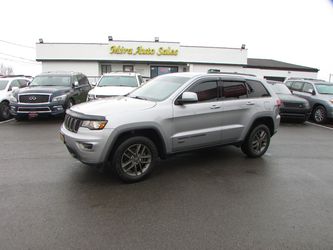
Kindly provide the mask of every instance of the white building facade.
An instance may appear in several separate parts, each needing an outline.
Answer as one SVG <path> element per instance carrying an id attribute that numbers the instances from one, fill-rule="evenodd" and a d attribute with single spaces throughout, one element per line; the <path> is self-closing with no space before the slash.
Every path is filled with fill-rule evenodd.
<path id="1" fill-rule="evenodd" d="M 36 60 L 42 62 L 42 68 L 43 72 L 50 71 L 76 71 L 81 72 L 91 77 L 97 77 L 105 73 L 120 71 L 133 71 L 139 73 L 144 77 L 151 78 L 161 74 L 177 72 L 206 72 L 210 69 L 217 69 L 223 72 L 233 72 L 254 74 L 262 78 L 277 80 L 282 80 L 288 77 L 300 77 L 317 78 L 318 69 L 285 63 L 273 60 L 259 59 L 248 59 L 247 54 L 248 50 L 245 48 L 204 47 L 202 46 L 184 46 L 179 43 L 171 42 L 111 41 L 108 43 L 36 43 Z"/>

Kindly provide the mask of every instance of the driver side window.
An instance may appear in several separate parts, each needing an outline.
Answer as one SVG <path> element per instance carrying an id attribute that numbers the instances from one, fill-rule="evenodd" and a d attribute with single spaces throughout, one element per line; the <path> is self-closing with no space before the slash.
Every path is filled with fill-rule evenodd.
<path id="1" fill-rule="evenodd" d="M 304 83 L 303 90 L 303 92 L 309 93 L 313 93 L 312 92 L 314 89 L 312 85 L 313 84 L 308 83 Z"/>
<path id="2" fill-rule="evenodd" d="M 187 91 L 196 93 L 198 97 L 198 102 L 203 102 L 216 101 L 218 98 L 218 94 L 217 81 L 205 81 L 207 82 L 202 82 L 191 87 L 191 88 Z"/>

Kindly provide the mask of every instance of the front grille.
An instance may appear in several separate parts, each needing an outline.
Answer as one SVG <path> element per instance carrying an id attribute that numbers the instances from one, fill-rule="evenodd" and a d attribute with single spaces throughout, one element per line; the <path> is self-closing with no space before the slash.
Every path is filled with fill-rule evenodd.
<path id="1" fill-rule="evenodd" d="M 49 101 L 50 95 L 40 94 L 30 94 L 28 95 L 20 95 L 19 98 L 19 102 L 24 103 L 48 103 Z"/>
<path id="2" fill-rule="evenodd" d="M 42 113 L 51 112 L 50 108 L 46 107 L 19 107 L 18 110 L 19 114 L 20 112 L 22 113 L 26 113 L 33 112 Z"/>
<path id="3" fill-rule="evenodd" d="M 72 132 L 77 133 L 77 132 L 83 121 L 81 119 L 73 117 L 67 114 L 66 114 L 64 122 L 65 128 Z"/>
<path id="4" fill-rule="evenodd" d="M 293 108 L 303 108 L 304 106 L 304 104 L 300 103 L 285 102 L 283 102 L 284 107 Z"/>

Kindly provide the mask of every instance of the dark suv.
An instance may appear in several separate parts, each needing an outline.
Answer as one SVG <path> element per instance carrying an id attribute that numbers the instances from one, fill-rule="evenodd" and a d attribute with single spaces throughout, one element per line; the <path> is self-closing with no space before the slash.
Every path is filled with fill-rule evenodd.
<path id="1" fill-rule="evenodd" d="M 28 87 L 13 92 L 10 98 L 10 110 L 12 115 L 18 120 L 26 118 L 33 118 L 33 117 L 49 115 L 56 116 L 60 116 L 64 114 L 66 109 L 74 105 L 85 101 L 87 97 L 87 93 L 92 88 L 86 76 L 81 73 L 75 72 L 48 72 L 37 75 Z"/>

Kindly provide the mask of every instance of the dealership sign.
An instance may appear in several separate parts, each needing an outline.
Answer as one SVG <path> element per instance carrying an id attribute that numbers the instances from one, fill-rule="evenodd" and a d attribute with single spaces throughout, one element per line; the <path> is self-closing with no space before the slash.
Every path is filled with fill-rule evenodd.
<path id="1" fill-rule="evenodd" d="M 142 46 L 139 46 L 135 48 L 127 48 L 123 46 L 115 45 L 110 47 L 110 54 L 125 55 L 148 55 L 167 56 L 177 56 L 178 54 L 178 49 L 174 49 L 170 47 L 160 47 L 156 49 L 154 48 L 146 48 Z"/>

